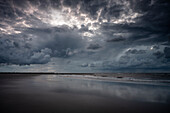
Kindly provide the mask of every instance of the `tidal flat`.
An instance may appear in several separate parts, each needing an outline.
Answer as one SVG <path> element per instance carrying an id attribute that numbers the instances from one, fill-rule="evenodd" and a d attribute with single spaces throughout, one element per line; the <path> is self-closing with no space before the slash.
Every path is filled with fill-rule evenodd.
<path id="1" fill-rule="evenodd" d="M 76 113 L 128 113 L 126 112 L 135 113 L 170 113 L 170 90 L 169 75 L 165 75 L 155 76 L 152 74 L 148 74 L 143 75 L 137 74 L 115 74 L 112 77 L 111 74 L 48 74 L 27 74 L 13 74 L 0 74 L 0 112 L 3 113 L 67 113 L 71 112 Z"/>

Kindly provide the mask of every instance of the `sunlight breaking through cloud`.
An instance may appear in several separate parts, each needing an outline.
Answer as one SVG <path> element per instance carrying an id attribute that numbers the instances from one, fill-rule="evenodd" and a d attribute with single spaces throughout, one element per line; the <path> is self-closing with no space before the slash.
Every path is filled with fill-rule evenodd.
<path id="1" fill-rule="evenodd" d="M 46 64 L 54 62 L 52 59 L 63 59 L 68 60 L 68 64 L 65 62 L 63 63 L 58 60 L 56 62 L 61 62 L 57 65 L 61 65 L 69 69 L 69 65 L 75 67 L 79 70 L 90 70 L 111 71 L 117 69 L 121 69 L 126 67 L 131 68 L 140 68 L 144 69 L 147 67 L 153 67 L 162 69 L 168 68 L 170 64 L 170 59 L 168 54 L 169 42 L 169 29 L 168 24 L 169 12 L 169 3 L 162 1 L 144 0 L 140 1 L 134 0 L 133 1 L 127 0 L 104 0 L 100 1 L 94 0 L 68 0 L 60 0 L 56 1 L 50 0 L 43 0 L 32 1 L 28 0 L 24 1 L 14 0 L 0 1 L 0 45 L 0 63 L 9 65 L 13 64 L 17 65 L 36 64 Z M 44 49 L 51 51 L 50 53 L 43 52 Z M 89 66 L 81 66 L 86 63 Z M 140 48 L 142 47 L 148 47 L 146 48 Z M 144 59 L 141 57 L 147 57 Z M 145 50 L 145 54 L 143 50 Z"/>

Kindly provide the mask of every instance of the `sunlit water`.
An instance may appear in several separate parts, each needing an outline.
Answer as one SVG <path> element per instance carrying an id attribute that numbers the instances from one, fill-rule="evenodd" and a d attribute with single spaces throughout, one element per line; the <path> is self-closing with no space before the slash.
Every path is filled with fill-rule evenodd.
<path id="1" fill-rule="evenodd" d="M 42 75 L 40 76 L 36 76 L 19 78 L 11 79 L 1 79 L 0 94 L 0 99 L 1 107 L 3 107 L 5 111 L 3 112 L 15 112 L 19 113 L 32 112 L 52 113 L 63 112 L 142 112 L 162 112 L 162 113 L 170 111 L 168 106 L 170 105 L 170 84 L 159 84 L 143 83 L 119 81 L 112 81 L 92 78 L 80 76 L 76 75 L 76 77 L 72 76 L 52 75 Z"/>

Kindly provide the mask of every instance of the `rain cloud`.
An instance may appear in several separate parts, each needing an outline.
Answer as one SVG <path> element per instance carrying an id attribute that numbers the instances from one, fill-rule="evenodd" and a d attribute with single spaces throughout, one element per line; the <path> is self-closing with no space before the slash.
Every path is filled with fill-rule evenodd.
<path id="1" fill-rule="evenodd" d="M 10 71 L 5 67 L 18 68 L 22 68 L 26 65 L 25 71 L 31 70 L 36 65 L 48 66 L 53 69 L 49 71 L 56 71 L 59 65 L 61 68 L 60 72 L 106 72 L 122 71 L 127 68 L 131 71 L 137 69 L 142 71 L 150 68 L 162 71 L 166 71 L 170 66 L 170 43 L 169 39 L 170 35 L 169 28 L 170 6 L 170 2 L 163 0 L 87 0 L 39 0 L 35 1 L 27 0 L 0 0 L 0 71 Z"/>

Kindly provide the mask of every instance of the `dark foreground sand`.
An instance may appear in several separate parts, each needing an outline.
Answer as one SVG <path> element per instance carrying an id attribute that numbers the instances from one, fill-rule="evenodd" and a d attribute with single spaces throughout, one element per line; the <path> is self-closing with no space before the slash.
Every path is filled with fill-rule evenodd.
<path id="1" fill-rule="evenodd" d="M 125 79 L 122 79 L 119 74 L 115 77 L 118 79 L 113 79 L 111 80 L 105 76 L 102 76 L 106 79 L 102 79 L 102 77 L 78 75 L 74 76 L 66 75 L 47 75 L 49 74 L 41 75 L 37 74 L 32 75 L 27 74 L 27 75 L 22 74 L 18 75 L 14 74 L 2 75 L 1 73 L 0 78 L 0 113 L 70 113 L 68 112 L 75 113 L 170 113 L 170 83 L 166 82 L 153 82 L 153 84 L 151 79 L 144 81 L 140 82 L 141 78 L 135 82 L 136 78 L 129 82 L 129 81 L 124 74 Z"/>

